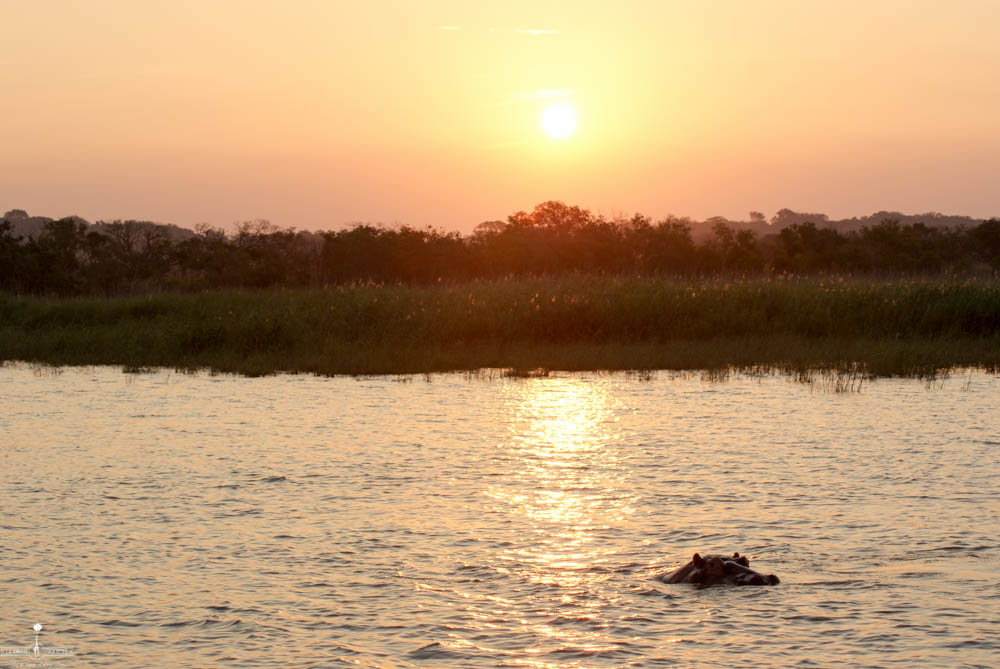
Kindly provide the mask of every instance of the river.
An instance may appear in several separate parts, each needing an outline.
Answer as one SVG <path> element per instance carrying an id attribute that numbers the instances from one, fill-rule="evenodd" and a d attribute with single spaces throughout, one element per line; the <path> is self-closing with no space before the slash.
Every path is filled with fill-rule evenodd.
<path id="1" fill-rule="evenodd" d="M 67 654 L 29 660 L 0 656 L 0 666 L 117 667 L 450 667 L 789 666 L 954 667 L 996 666 L 1000 645 L 1000 388 L 994 375 L 970 371 L 937 381 L 880 379 L 849 393 L 775 376 L 565 374 L 529 379 L 451 375 L 361 378 L 282 375 L 258 378 L 162 371 L 130 375 L 111 367 L 51 369 L 9 363 L 0 368 L 0 565 L 0 646 L 20 651 L 33 646 L 38 622 L 40 649 L 66 648 Z M 665 585 L 654 577 L 686 562 L 694 551 L 747 553 L 754 568 L 781 576 L 774 587 Z"/>

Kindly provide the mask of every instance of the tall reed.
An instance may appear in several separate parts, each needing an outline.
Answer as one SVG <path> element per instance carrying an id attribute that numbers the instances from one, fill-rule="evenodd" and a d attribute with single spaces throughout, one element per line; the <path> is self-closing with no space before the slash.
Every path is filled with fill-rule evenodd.
<path id="1" fill-rule="evenodd" d="M 685 369 L 764 364 L 794 368 L 843 366 L 858 363 L 876 374 L 911 374 L 958 365 L 996 367 L 1000 362 L 1000 284 L 995 282 L 857 281 L 841 278 L 819 280 L 777 279 L 682 281 L 573 276 L 569 277 L 434 285 L 423 287 L 364 284 L 320 290 L 231 291 L 116 299 L 52 299 L 0 296 L 0 359 L 66 364 L 201 367 L 252 374 L 291 371 L 326 373 L 399 373 L 494 367 L 570 369 Z"/>

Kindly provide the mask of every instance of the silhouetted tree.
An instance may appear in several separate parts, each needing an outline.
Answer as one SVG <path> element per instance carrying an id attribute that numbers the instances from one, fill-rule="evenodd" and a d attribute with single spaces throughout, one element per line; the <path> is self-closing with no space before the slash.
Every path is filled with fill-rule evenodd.
<path id="1" fill-rule="evenodd" d="M 27 277 L 24 264 L 25 256 L 25 250 L 22 245 L 22 238 L 12 234 L 12 224 L 4 219 L 0 223 L 0 290 L 12 292 L 23 292 L 28 286 L 23 282 Z"/>
<path id="2" fill-rule="evenodd" d="M 0 290 L 19 293 L 118 295 L 145 291 L 240 287 L 304 286 L 371 281 L 415 284 L 476 278 L 577 273 L 669 275 L 856 272 L 886 274 L 923 274 L 953 271 L 980 273 L 1000 269 L 1000 218 L 965 227 L 947 227 L 954 218 L 927 213 L 932 225 L 886 217 L 878 223 L 841 230 L 830 227 L 825 216 L 782 210 L 773 216 L 773 232 L 759 212 L 751 212 L 749 222 L 715 217 L 696 225 L 711 231 L 693 234 L 694 221 L 671 216 L 655 223 L 641 214 L 608 220 L 579 207 L 548 200 L 529 212 L 517 211 L 505 221 L 484 221 L 467 237 L 433 228 L 357 226 L 342 230 L 317 233 L 281 229 L 263 220 L 239 222 L 232 233 L 200 225 L 193 236 L 168 236 L 167 228 L 137 221 L 114 221 L 89 228 L 79 219 L 32 219 L 16 210 L 0 221 Z M 38 237 L 16 237 L 12 225 L 40 225 Z"/>
<path id="3" fill-rule="evenodd" d="M 995 268 L 1000 268 L 1000 218 L 993 218 L 982 223 L 970 231 L 969 236 L 972 243 L 972 254 L 977 258 Z"/>

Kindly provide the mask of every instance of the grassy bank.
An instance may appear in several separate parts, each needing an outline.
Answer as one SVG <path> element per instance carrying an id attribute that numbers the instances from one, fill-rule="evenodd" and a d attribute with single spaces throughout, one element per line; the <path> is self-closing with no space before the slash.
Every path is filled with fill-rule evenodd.
<path id="1" fill-rule="evenodd" d="M 105 364 L 205 368 L 253 375 L 283 371 L 328 374 L 410 373 L 499 367 L 522 369 L 695 369 L 764 366 L 787 370 L 862 368 L 873 375 L 922 375 L 957 366 L 1000 368 L 1000 284 L 993 282 L 888 282 L 829 280 L 777 280 L 681 282 L 577 277 L 414 287 L 362 286 L 300 291 L 222 292 L 106 300 L 0 297 L 0 358 L 62 365 Z"/>

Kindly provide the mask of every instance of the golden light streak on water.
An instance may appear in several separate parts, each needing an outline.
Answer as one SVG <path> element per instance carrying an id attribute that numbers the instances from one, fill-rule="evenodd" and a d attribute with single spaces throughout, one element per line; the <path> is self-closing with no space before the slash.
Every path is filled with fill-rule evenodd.
<path id="1" fill-rule="evenodd" d="M 634 513 L 634 500 L 628 489 L 628 473 L 621 461 L 617 411 L 621 408 L 607 387 L 581 378 L 555 378 L 506 386 L 510 437 L 497 447 L 504 451 L 505 472 L 485 493 L 500 504 L 516 523 L 531 527 L 531 536 L 505 549 L 498 558 L 529 583 L 564 591 L 550 615 L 571 615 L 575 620 L 594 623 L 583 630 L 533 621 L 529 625 L 533 634 L 586 653 L 606 650 L 609 646 L 593 600 L 584 596 L 609 579 L 608 570 L 602 568 L 610 559 L 607 542 L 598 540 L 598 536 Z M 551 666 L 542 661 L 531 666 Z"/>

